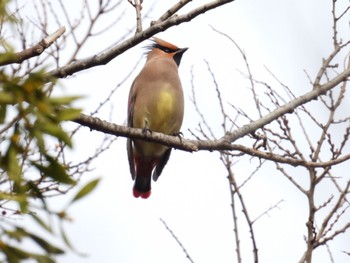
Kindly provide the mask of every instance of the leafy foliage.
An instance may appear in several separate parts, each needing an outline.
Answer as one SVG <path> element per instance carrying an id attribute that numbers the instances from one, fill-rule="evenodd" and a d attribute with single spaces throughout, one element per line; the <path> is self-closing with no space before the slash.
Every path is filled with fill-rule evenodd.
<path id="1" fill-rule="evenodd" d="M 63 194 L 74 187 L 77 182 L 69 165 L 65 162 L 62 149 L 66 147 L 72 147 L 71 135 L 63 127 L 63 122 L 73 119 L 80 115 L 80 110 L 72 107 L 72 103 L 79 97 L 54 97 L 50 95 L 55 82 L 44 70 L 33 71 L 22 76 L 18 76 L 5 67 L 0 69 L 0 207 L 1 211 L 0 240 L 0 261 L 17 262 L 27 259 L 33 259 L 38 262 L 55 262 L 54 257 L 64 253 L 64 249 L 54 244 L 48 236 L 57 236 L 52 225 L 53 217 L 57 219 L 59 225 L 61 239 L 66 247 L 72 247 L 64 231 L 63 223 L 68 220 L 67 211 L 70 204 L 91 192 L 98 183 L 98 179 L 89 183 L 81 189 L 65 209 L 57 211 L 49 207 L 46 200 L 50 195 Z M 26 217 L 35 222 L 41 235 L 29 230 L 26 226 L 21 226 L 13 217 Z M 0 17 L 1 23 L 10 22 L 6 9 L 7 1 L 0 1 Z M 37 248 L 35 253 L 22 247 L 29 242 Z M 7 58 L 10 51 L 0 54 L 0 61 Z M 8 47 L 8 43 L 2 45 Z"/>

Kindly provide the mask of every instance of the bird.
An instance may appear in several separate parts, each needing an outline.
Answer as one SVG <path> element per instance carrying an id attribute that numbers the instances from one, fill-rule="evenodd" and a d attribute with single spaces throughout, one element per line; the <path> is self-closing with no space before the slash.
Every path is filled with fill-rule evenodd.
<path id="1" fill-rule="evenodd" d="M 127 126 L 141 129 L 145 132 L 158 132 L 170 135 L 180 135 L 180 129 L 182 124 L 184 113 L 184 98 L 183 91 L 178 71 L 181 59 L 184 53 L 188 48 L 180 48 L 157 37 L 151 38 L 152 44 L 147 47 L 147 58 L 143 68 L 133 81 L 129 92 L 127 112 Z M 147 199 L 151 194 L 151 177 L 157 181 L 169 159 L 172 148 L 156 143 L 147 142 L 139 139 L 133 139 L 127 138 L 127 150 L 130 172 L 134 181 L 133 192 L 133 197 Z"/>

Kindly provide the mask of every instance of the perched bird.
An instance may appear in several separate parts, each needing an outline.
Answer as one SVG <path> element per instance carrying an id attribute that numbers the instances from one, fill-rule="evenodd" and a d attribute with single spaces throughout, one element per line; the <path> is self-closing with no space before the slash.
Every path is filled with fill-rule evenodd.
<path id="1" fill-rule="evenodd" d="M 178 69 L 182 56 L 188 48 L 180 48 L 161 39 L 154 37 L 152 39 L 153 43 L 148 47 L 147 60 L 143 68 L 132 84 L 129 95 L 128 104 L 128 116 L 127 121 L 129 127 L 141 128 L 146 132 L 159 132 L 170 135 L 174 135 L 179 134 L 183 119 L 184 109 L 184 100 L 182 87 L 178 73 Z M 134 197 L 148 198 L 151 193 L 151 176 L 153 170 L 153 180 L 156 181 L 160 175 L 170 156 L 171 152 L 171 148 L 160 144 L 137 140 L 127 139 L 127 146 L 128 158 L 132 179 L 135 180 L 133 191 Z"/>

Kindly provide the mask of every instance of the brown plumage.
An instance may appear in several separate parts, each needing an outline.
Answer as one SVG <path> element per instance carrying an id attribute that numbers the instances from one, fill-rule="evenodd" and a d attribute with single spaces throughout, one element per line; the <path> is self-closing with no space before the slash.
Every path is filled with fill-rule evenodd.
<path id="1" fill-rule="evenodd" d="M 173 135 L 179 133 L 183 119 L 184 109 L 184 101 L 182 88 L 178 73 L 178 68 L 183 54 L 188 48 L 181 49 L 161 39 L 154 37 L 147 56 L 147 60 L 144 67 L 134 81 L 130 90 L 128 105 L 128 126 L 138 128 L 143 128 L 145 132 L 152 131 Z M 153 170 L 153 178 L 155 182 L 160 175 L 170 156 L 171 149 L 160 144 L 128 139 L 127 144 L 128 157 L 131 175 L 135 182 L 132 194 L 136 197 L 148 198 L 151 193 L 151 176 Z"/>

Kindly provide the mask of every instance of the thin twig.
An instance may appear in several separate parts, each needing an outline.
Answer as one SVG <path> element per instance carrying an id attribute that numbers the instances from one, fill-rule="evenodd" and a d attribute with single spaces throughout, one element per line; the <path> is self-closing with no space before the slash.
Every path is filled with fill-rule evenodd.
<path id="1" fill-rule="evenodd" d="M 157 33 L 164 31 L 169 28 L 178 25 L 182 23 L 191 21 L 198 16 L 203 14 L 208 11 L 224 5 L 234 1 L 235 0 L 225 0 L 217 1 L 215 0 L 200 6 L 183 15 L 175 16 L 171 17 L 165 21 L 153 25 L 132 37 L 116 45 L 105 52 L 91 56 L 85 59 L 75 61 L 66 65 L 51 71 L 49 74 L 57 78 L 64 78 L 77 72 L 93 67 L 107 64 L 109 62 L 132 47 L 151 37 Z"/>
<path id="2" fill-rule="evenodd" d="M 141 12 L 143 0 L 128 0 L 129 3 L 135 8 L 136 16 L 136 30 L 135 34 L 142 32 L 142 25 Z"/>
<path id="3" fill-rule="evenodd" d="M 231 164 L 231 162 L 227 155 L 221 155 L 222 160 L 225 165 L 228 172 L 228 177 L 230 192 L 231 199 L 232 217 L 233 215 L 234 230 L 236 250 L 237 260 L 238 263 L 242 263 L 241 251 L 239 234 L 238 219 L 236 210 L 235 199 L 235 193 L 236 193 L 233 187 L 233 185 L 231 181 L 232 176 L 233 176 L 231 168 L 230 170 Z"/>
<path id="4" fill-rule="evenodd" d="M 269 215 L 267 214 L 272 210 L 276 208 L 279 208 L 279 206 L 277 206 L 285 200 L 282 199 L 278 201 L 275 205 L 271 206 L 265 211 L 255 218 L 252 222 L 253 225 L 257 220 L 258 220 L 265 215 Z"/>
<path id="5" fill-rule="evenodd" d="M 226 161 L 225 165 L 230 177 L 230 185 L 231 183 L 233 189 L 233 193 L 236 193 L 237 195 L 242 208 L 243 213 L 249 229 L 253 249 L 254 263 L 258 263 L 259 262 L 258 251 L 255 235 L 253 227 L 253 222 L 250 218 L 247 206 L 246 205 L 239 187 L 235 179 L 235 177 L 232 171 L 231 166 L 230 167 Z"/>
<path id="6" fill-rule="evenodd" d="M 187 4 L 193 0 L 181 0 L 174 5 L 174 6 L 169 9 L 156 21 L 152 21 L 151 24 L 152 25 L 159 23 L 166 20 L 172 16 L 183 7 Z"/>
<path id="7" fill-rule="evenodd" d="M 186 256 L 188 258 L 190 262 L 194 263 L 194 262 L 183 245 L 178 238 L 174 233 L 168 226 L 165 221 L 161 218 L 159 218 L 162 223 L 163 223 L 165 227 L 169 232 L 172 236 L 182 249 Z"/>

